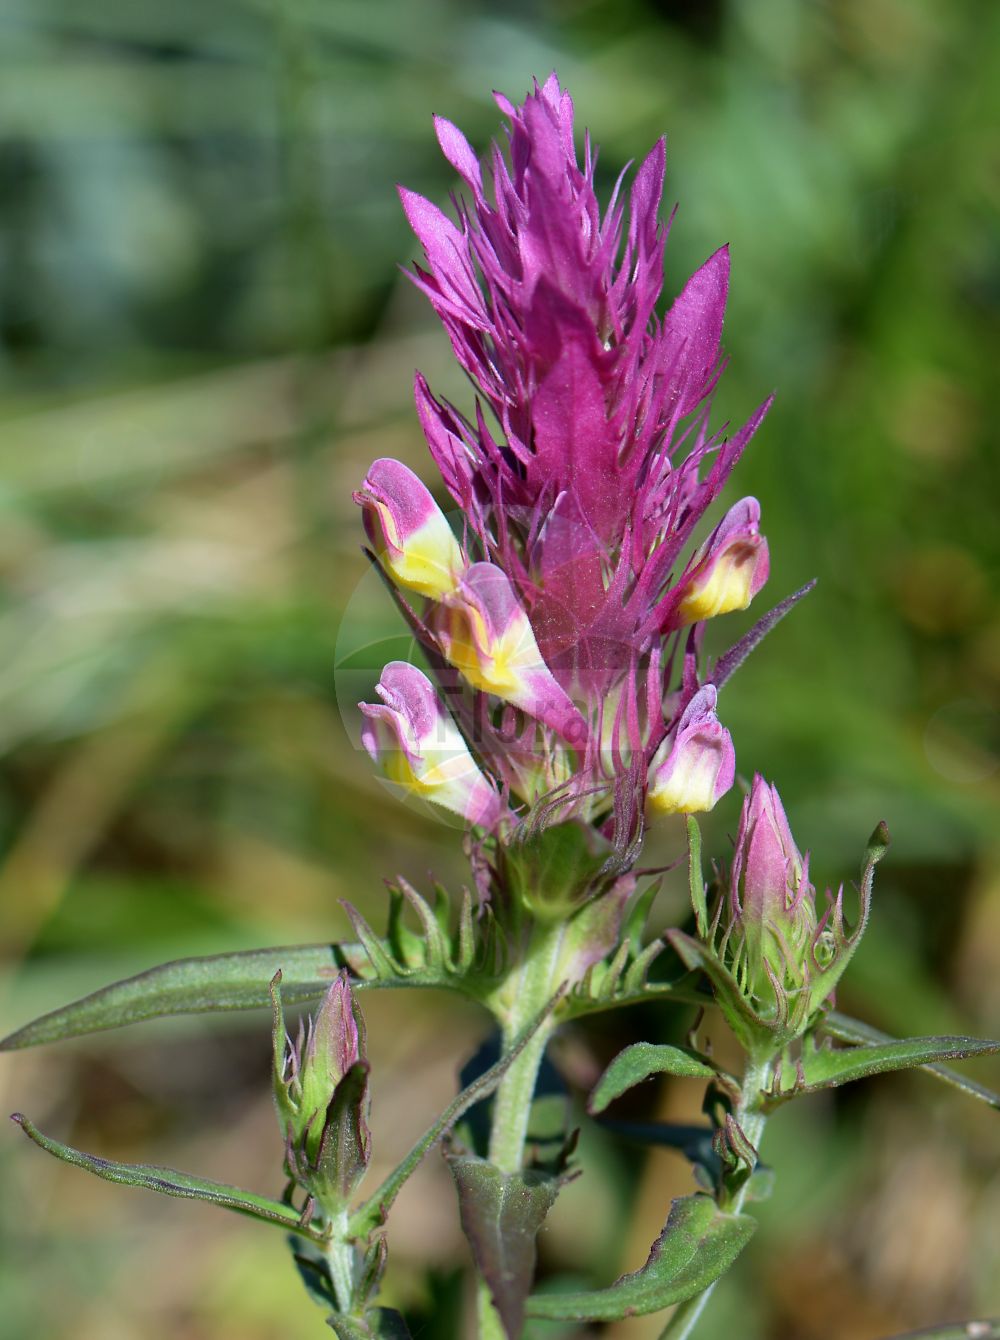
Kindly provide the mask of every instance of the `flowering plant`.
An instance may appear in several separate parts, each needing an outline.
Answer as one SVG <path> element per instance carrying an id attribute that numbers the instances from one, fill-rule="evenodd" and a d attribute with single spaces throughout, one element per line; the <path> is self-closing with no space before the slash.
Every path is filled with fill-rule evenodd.
<path id="1" fill-rule="evenodd" d="M 570 97 L 553 76 L 517 106 L 499 97 L 508 132 L 482 163 L 454 124 L 437 119 L 438 142 L 466 188 L 453 218 L 405 188 L 401 202 L 425 256 L 410 277 L 432 304 L 477 395 L 470 414 L 438 397 L 418 373 L 415 405 L 428 446 L 461 521 L 454 529 L 425 484 L 398 460 L 375 460 L 356 493 L 375 564 L 419 646 L 426 667 L 391 661 L 362 710 L 361 744 L 393 785 L 462 819 L 472 878 L 454 909 L 443 896 L 432 905 L 403 879 L 392 887 L 389 930 L 381 936 L 350 906 L 354 941 L 179 961 L 110 987 L 24 1027 L 3 1043 L 16 1048 L 170 1013 L 272 1005 L 274 1093 L 284 1151 L 284 1192 L 276 1199 L 166 1169 L 118 1164 L 70 1149 L 14 1117 L 41 1147 L 104 1178 L 216 1203 L 284 1228 L 307 1286 L 341 1340 L 408 1335 L 403 1317 L 377 1301 L 388 1254 L 387 1220 L 397 1193 L 429 1148 L 442 1142 L 477 1271 L 477 1335 L 519 1337 L 528 1319 L 587 1324 L 674 1307 L 663 1336 L 689 1336 L 716 1281 L 734 1262 L 756 1227 L 745 1203 L 766 1190 L 758 1153 L 767 1115 L 782 1103 L 879 1072 L 921 1065 L 995 1105 L 1000 1101 L 939 1064 L 999 1048 L 1000 1044 L 955 1036 L 892 1040 L 836 1012 L 833 994 L 867 923 L 875 865 L 889 844 L 881 823 L 867 846 L 853 921 L 841 890 L 819 899 L 775 788 L 756 775 L 745 796 L 732 861 L 704 882 L 698 820 L 735 786 L 735 743 L 719 716 L 719 693 L 735 669 L 808 588 L 781 600 L 712 665 L 702 652 L 706 621 L 749 607 L 769 578 L 769 554 L 756 498 L 737 500 L 699 543 L 698 533 L 766 412 L 767 401 L 731 436 L 710 429 L 730 260 L 722 247 L 692 276 L 664 315 L 658 315 L 666 232 L 658 219 L 666 161 L 661 139 L 638 168 L 627 195 L 621 178 L 602 213 L 589 139 L 579 162 Z M 665 1225 L 641 1270 L 570 1293 L 535 1290 L 536 1234 L 574 1166 L 574 1135 L 537 1139 L 531 1122 L 540 1066 L 554 1032 L 570 1021 L 642 1001 L 691 1015 L 686 1046 L 638 1040 L 615 1058 L 586 1101 L 590 1118 L 655 1073 L 697 1079 L 706 1086 L 704 1139 L 692 1143 L 665 1126 L 659 1135 L 689 1156 L 699 1189 L 665 1207 Z M 359 995 L 386 987 L 443 987 L 471 997 L 492 1017 L 499 1036 L 496 1061 L 479 1070 L 382 1184 L 358 1199 L 371 1164 L 368 1069 Z M 647 940 L 644 924 L 656 887 L 639 863 L 648 826 L 686 824 L 692 905 L 688 923 Z M 716 1061 L 702 1034 L 702 1014 L 715 1007 L 745 1057 L 735 1072 Z M 285 1010 L 320 1001 L 292 1041 Z M 486 1136 L 464 1114 L 489 1103 Z"/>

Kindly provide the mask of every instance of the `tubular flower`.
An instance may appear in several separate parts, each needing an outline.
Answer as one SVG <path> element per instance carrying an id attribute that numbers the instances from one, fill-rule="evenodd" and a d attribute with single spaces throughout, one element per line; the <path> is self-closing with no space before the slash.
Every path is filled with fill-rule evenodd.
<path id="1" fill-rule="evenodd" d="M 491 772 L 533 813 L 599 824 L 625 865 L 640 835 L 648 787 L 651 811 L 682 812 L 711 807 L 732 782 L 732 742 L 715 717 L 715 684 L 699 675 L 700 623 L 714 614 L 746 606 L 767 577 L 768 560 L 755 499 L 740 502 L 689 560 L 697 529 L 766 412 L 766 403 L 728 439 L 709 432 L 709 406 L 721 367 L 720 340 L 729 276 L 728 250 L 721 248 L 689 279 L 663 317 L 656 310 L 663 281 L 665 231 L 658 218 L 665 172 L 665 141 L 659 140 L 636 172 L 627 200 L 620 181 L 603 213 L 594 189 L 595 153 L 586 139 L 581 163 L 574 142 L 573 103 L 554 75 L 517 106 L 498 96 L 507 138 L 480 161 L 457 126 L 437 118 L 438 143 L 467 188 L 454 219 L 414 192 L 401 188 L 402 206 L 425 254 L 410 276 L 435 309 L 478 398 L 471 416 L 435 396 L 419 372 L 415 384 L 416 409 L 432 456 L 464 520 L 461 545 L 429 521 L 429 495 L 396 463 L 377 462 L 359 495 L 371 533 L 397 583 L 428 598 L 422 609 L 402 604 L 461 725 Z M 394 550 L 433 532 L 436 580 L 416 580 Z"/>
<path id="2" fill-rule="evenodd" d="M 443 654 L 473 687 L 524 710 L 565 737 L 581 742 L 587 730 L 582 717 L 543 661 L 529 620 L 517 601 L 511 582 L 501 568 L 488 563 L 477 563 L 470 566 L 452 598 L 441 607 L 434 625 Z"/>
<path id="3" fill-rule="evenodd" d="M 381 763 L 387 778 L 407 791 L 427 799 L 461 816 L 471 824 L 493 827 L 501 813 L 501 802 L 496 790 L 478 768 L 460 731 L 441 705 L 435 688 L 421 671 L 405 662 L 393 661 L 384 668 L 377 688 L 382 704 L 358 704 L 367 719 L 362 732 L 362 742 L 373 760 Z"/>
<path id="4" fill-rule="evenodd" d="M 680 627 L 736 610 L 746 609 L 769 575 L 769 553 L 766 540 L 759 532 L 760 508 L 756 498 L 745 498 L 734 506 L 695 556 L 677 590 L 674 626 Z"/>
<path id="5" fill-rule="evenodd" d="M 452 592 L 466 563 L 459 545 L 444 516 L 426 487 L 404 464 L 390 458 L 382 458 L 373 463 L 360 490 L 353 497 L 363 507 L 366 529 L 386 568 L 400 585 L 427 597 L 440 598 Z"/>
<path id="6" fill-rule="evenodd" d="M 708 684 L 694 695 L 681 716 L 675 730 L 663 741 L 652 760 L 647 795 L 647 812 L 665 814 L 706 812 L 731 788 L 735 775 L 735 753 L 730 733 L 721 725 L 716 715 L 716 691 L 714 686 Z"/>

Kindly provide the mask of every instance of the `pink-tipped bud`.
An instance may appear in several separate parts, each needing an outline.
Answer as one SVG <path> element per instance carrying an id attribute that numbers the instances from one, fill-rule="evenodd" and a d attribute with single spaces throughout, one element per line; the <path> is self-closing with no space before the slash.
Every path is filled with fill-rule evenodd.
<path id="1" fill-rule="evenodd" d="M 457 814 L 470 823 L 492 828 L 501 813 L 501 801 L 497 792 L 478 767 L 460 731 L 442 705 L 435 687 L 421 671 L 406 662 L 394 661 L 386 665 L 376 688 L 382 704 L 358 704 L 367 719 L 362 732 L 362 742 L 373 760 L 381 764 L 388 779 L 405 789 Z"/>
<path id="2" fill-rule="evenodd" d="M 732 872 L 732 895 L 735 901 L 734 910 L 744 918 L 760 921 L 781 917 L 802 898 L 806 886 L 807 864 L 796 846 L 777 789 L 757 773 L 742 809 Z"/>
<path id="3" fill-rule="evenodd" d="M 354 1013 L 351 986 L 346 973 L 341 973 L 330 987 L 315 1016 L 310 1020 L 299 1063 L 299 1107 L 309 1121 L 317 1114 L 325 1114 L 333 1092 L 353 1065 L 361 1059 L 359 1032 Z"/>
<path id="4" fill-rule="evenodd" d="M 278 973 L 271 983 L 273 1013 L 274 1095 L 284 1140 L 287 1174 L 331 1213 L 349 1203 L 370 1162 L 370 1135 L 367 1124 L 368 1102 L 367 1087 L 368 1067 L 348 976 L 345 970 L 331 984 L 317 1011 L 300 1026 L 294 1043 L 286 1033 Z"/>
<path id="5" fill-rule="evenodd" d="M 717 691 L 713 685 L 706 685 L 692 697 L 675 728 L 658 748 L 651 761 L 647 797 L 647 811 L 651 814 L 697 813 L 709 811 L 732 786 L 735 774 L 735 752 L 730 732 L 719 722 L 716 712 Z"/>
<path id="6" fill-rule="evenodd" d="M 363 507 L 366 530 L 385 567 L 399 585 L 433 599 L 441 599 L 453 591 L 466 564 L 462 551 L 443 514 L 426 487 L 408 467 L 390 458 L 381 458 L 373 463 L 360 490 L 354 494 L 354 500 Z"/>
<path id="7" fill-rule="evenodd" d="M 587 731 L 582 717 L 543 660 L 527 615 L 520 605 L 506 572 L 493 564 L 482 562 L 470 565 L 453 596 L 435 612 L 432 627 L 444 655 L 473 687 L 513 704 L 554 729 L 572 744 L 582 745 Z"/>
<path id="8" fill-rule="evenodd" d="M 797 849 L 777 789 L 757 774 L 742 809 L 731 876 L 730 909 L 738 939 L 744 947 L 749 981 L 760 991 L 768 978 L 791 990 L 801 986 L 815 967 L 826 966 L 815 961 L 813 942 L 817 931 L 815 891 L 808 878 L 808 860 Z"/>
<path id="9" fill-rule="evenodd" d="M 681 627 L 732 611 L 747 608 L 752 599 L 765 583 L 769 574 L 769 553 L 766 539 L 759 533 L 760 507 L 755 498 L 745 498 L 734 505 L 696 555 L 678 586 L 674 612 L 671 622 L 674 627 Z"/>

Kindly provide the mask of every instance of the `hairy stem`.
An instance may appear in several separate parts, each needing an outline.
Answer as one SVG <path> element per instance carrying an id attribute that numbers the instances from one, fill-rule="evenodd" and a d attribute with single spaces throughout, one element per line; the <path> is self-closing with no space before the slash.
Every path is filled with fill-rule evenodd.
<path id="1" fill-rule="evenodd" d="M 332 1221 L 333 1234 L 326 1247 L 326 1256 L 339 1310 L 346 1314 L 351 1312 L 354 1302 L 354 1249 L 346 1237 L 347 1225 L 347 1211 L 341 1211 Z"/>
<path id="2" fill-rule="evenodd" d="M 767 1116 L 760 1109 L 760 1098 L 770 1083 L 773 1066 L 772 1058 L 761 1059 L 749 1056 L 744 1074 L 740 1099 L 735 1118 L 751 1145 L 759 1150 Z M 660 1335 L 659 1340 L 689 1340 L 716 1286 L 717 1280 L 700 1293 L 682 1303 L 677 1307 Z M 720 1207 L 730 1213 L 737 1214 L 742 1210 L 749 1188 L 749 1177 L 734 1196 L 720 1201 Z"/>
<path id="3" fill-rule="evenodd" d="M 502 1021 L 502 1041 L 505 1052 L 526 1026 L 547 1004 L 559 986 L 558 971 L 566 926 L 560 924 L 534 926 L 522 958 L 499 990 L 493 1003 L 494 1011 Z M 538 1030 L 507 1070 L 494 1096 L 489 1151 L 489 1160 L 504 1172 L 516 1172 L 521 1168 L 530 1115 L 539 1069 L 554 1026 L 550 1016 Z M 480 1281 L 477 1295 L 479 1340 L 504 1340 L 505 1333 L 486 1286 Z"/>

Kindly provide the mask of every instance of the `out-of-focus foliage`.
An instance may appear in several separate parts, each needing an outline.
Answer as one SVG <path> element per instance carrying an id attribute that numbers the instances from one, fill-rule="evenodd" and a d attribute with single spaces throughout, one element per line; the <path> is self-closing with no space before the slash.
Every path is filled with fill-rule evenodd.
<path id="1" fill-rule="evenodd" d="M 668 196 L 681 202 L 668 245 L 668 292 L 721 241 L 731 242 L 734 269 L 719 417 L 742 417 L 774 386 L 780 397 L 734 482 L 761 499 L 774 562 L 771 600 L 816 575 L 820 585 L 726 689 L 721 705 L 743 767 L 776 779 L 818 880 L 851 876 L 876 819 L 894 833 L 869 932 L 844 984 L 840 1004 L 889 1031 L 995 1033 L 1000 1023 L 1000 752 L 996 358 L 1000 299 L 1000 8 L 970 0 L 563 0 L 497 6 L 480 0 L 6 0 L 0 11 L 0 842 L 3 1021 L 11 1026 L 86 989 L 174 955 L 344 935 L 343 895 L 377 917 L 385 874 L 463 879 L 455 830 L 387 796 L 343 723 L 398 629 L 388 601 L 365 575 L 351 493 L 373 456 L 395 454 L 430 477 L 409 395 L 413 367 L 468 404 L 431 316 L 396 268 L 414 252 L 392 188 L 398 179 L 443 201 L 454 184 L 433 143 L 430 113 L 444 112 L 482 144 L 498 126 L 489 88 L 518 95 L 555 66 L 601 145 L 604 183 L 668 130 Z M 765 1148 L 779 1175 L 759 1233 L 706 1316 L 704 1340 L 867 1340 L 941 1317 L 1000 1310 L 996 1118 L 918 1077 L 884 1080 L 777 1114 Z M 42 1160 L 11 1132 L 2 1142 L 0 1313 L 11 1340 L 307 1337 L 321 1324 L 270 1234 L 194 1206 L 144 1202 Z M 173 1163 L 275 1193 L 280 1156 L 267 1096 L 267 1027 L 265 1021 L 143 1031 L 3 1061 L 0 1093 L 71 1142 L 118 1157 Z M 583 1146 L 592 1171 L 563 1194 L 542 1247 L 548 1272 L 570 1274 L 587 1260 L 636 1267 L 688 1177 L 676 1156 L 636 1154 L 588 1127 Z M 454 1092 L 455 1059 L 474 1049 L 484 1021 L 448 1000 L 391 997 L 372 1003 L 376 1157 L 387 1167 Z M 442 1338 L 461 1309 L 451 1276 L 459 1251 L 452 1189 L 434 1162 L 418 1176 L 437 1193 L 431 1218 L 404 1194 L 394 1224 L 390 1301 L 422 1308 Z M 633 1030 L 670 1042 L 684 1022 L 650 1010 L 566 1038 L 563 1064 L 585 1082 Z M 642 1113 L 694 1118 L 692 1080 L 642 1095 Z M 739 803 L 732 797 L 713 815 L 710 850 L 723 854 Z M 829 1232 L 800 1193 L 818 1169 Z M 639 1319 L 606 1331 L 625 1340 L 657 1334 Z M 655 839 L 655 863 L 680 851 L 681 831 Z M 663 893 L 664 919 L 683 904 L 681 878 Z"/>

